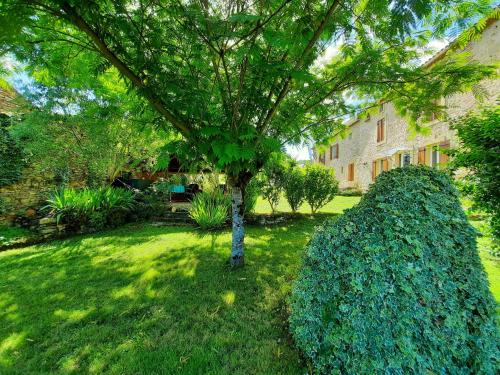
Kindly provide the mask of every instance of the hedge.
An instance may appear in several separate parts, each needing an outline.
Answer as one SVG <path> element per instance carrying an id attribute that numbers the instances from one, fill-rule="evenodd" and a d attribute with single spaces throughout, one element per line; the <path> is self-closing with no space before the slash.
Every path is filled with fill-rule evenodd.
<path id="1" fill-rule="evenodd" d="M 495 373 L 498 357 L 498 334 L 496 325 L 495 304 L 476 247 L 476 232 L 469 224 L 460 204 L 458 194 L 449 176 L 442 172 L 425 167 L 409 167 L 392 170 L 381 175 L 356 207 L 349 210 L 337 220 L 328 222 L 318 229 L 307 247 L 304 262 L 291 296 L 290 328 L 298 346 L 318 373 L 395 373 L 440 374 Z"/>

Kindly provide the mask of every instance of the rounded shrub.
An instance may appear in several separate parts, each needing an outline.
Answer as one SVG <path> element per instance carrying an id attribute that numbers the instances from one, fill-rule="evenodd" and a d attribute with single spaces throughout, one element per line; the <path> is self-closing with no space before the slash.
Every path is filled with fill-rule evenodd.
<path id="1" fill-rule="evenodd" d="M 337 220 L 328 222 L 318 229 L 307 247 L 304 262 L 291 296 L 290 328 L 297 344 L 318 373 L 343 373 L 356 374 L 389 373 L 442 374 L 495 373 L 498 354 L 495 305 L 476 247 L 476 233 L 469 224 L 460 204 L 457 192 L 449 176 L 442 172 L 425 167 L 409 167 L 392 170 L 381 175 L 356 207 L 349 210 Z"/>

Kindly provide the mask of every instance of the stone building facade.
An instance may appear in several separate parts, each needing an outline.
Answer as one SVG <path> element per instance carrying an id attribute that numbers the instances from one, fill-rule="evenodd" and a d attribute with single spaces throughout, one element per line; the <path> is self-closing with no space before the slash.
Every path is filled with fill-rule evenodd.
<path id="1" fill-rule="evenodd" d="M 393 106 L 390 102 L 382 102 L 377 114 L 365 119 L 358 118 L 348 121 L 349 133 L 344 139 L 339 139 L 328 147 L 327 151 L 321 153 L 315 152 L 315 162 L 320 163 L 333 168 L 341 189 L 356 188 L 365 191 L 373 181 L 377 175 L 386 170 L 409 164 L 423 164 L 431 166 L 438 166 L 447 162 L 448 157 L 439 150 L 457 146 L 457 138 L 446 122 L 436 118 L 428 124 L 429 132 L 423 134 L 413 135 L 404 119 L 397 115 Z M 475 60 L 485 64 L 496 63 L 500 62 L 500 23 L 497 19 L 489 22 L 480 39 L 469 43 L 464 49 L 470 52 Z M 446 105 L 448 116 L 452 118 L 462 115 L 477 107 L 478 103 L 472 93 L 460 93 L 444 99 L 442 104 Z M 500 90 L 500 80 L 484 80 L 480 85 L 486 89 L 487 95 L 486 102 L 493 104 L 497 101 Z M 426 64 L 431 65 L 447 51 L 443 49 Z"/>

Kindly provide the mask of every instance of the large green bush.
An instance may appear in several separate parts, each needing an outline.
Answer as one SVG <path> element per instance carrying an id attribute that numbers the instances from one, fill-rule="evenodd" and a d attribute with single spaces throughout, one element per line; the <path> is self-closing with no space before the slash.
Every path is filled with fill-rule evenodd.
<path id="1" fill-rule="evenodd" d="M 496 252 L 500 254 L 500 133 L 500 104 L 490 108 L 485 108 L 477 113 L 472 113 L 454 120 L 451 124 L 451 128 L 455 130 L 460 141 L 460 148 L 451 151 L 452 157 L 451 168 L 466 168 L 469 172 L 461 180 L 462 191 L 471 197 L 474 203 L 473 208 L 489 214 L 491 219 L 491 227 L 495 240 Z"/>
<path id="2" fill-rule="evenodd" d="M 303 265 L 292 293 L 290 327 L 297 344 L 319 373 L 373 374 L 377 373 L 398 374 L 462 374 L 477 373 L 494 374 L 498 355 L 495 304 L 476 249 L 476 233 L 469 224 L 460 204 L 457 192 L 448 176 L 444 172 L 422 167 L 409 167 L 392 170 L 381 175 L 356 207 L 318 229 L 307 248 Z"/>
<path id="3" fill-rule="evenodd" d="M 314 213 L 333 199 L 338 192 L 338 181 L 335 179 L 333 169 L 327 167 L 319 164 L 307 164 L 305 170 L 304 186 L 305 200 L 307 201 L 311 208 L 312 213 Z"/>

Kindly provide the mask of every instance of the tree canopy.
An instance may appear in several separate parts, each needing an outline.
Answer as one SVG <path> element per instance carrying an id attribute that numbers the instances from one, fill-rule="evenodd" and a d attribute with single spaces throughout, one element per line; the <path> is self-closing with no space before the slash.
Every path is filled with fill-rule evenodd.
<path id="1" fill-rule="evenodd" d="M 20 60 L 28 62 L 34 71 L 47 70 L 58 76 L 71 76 L 76 65 L 84 65 L 89 72 L 101 74 L 114 67 L 130 88 L 138 92 L 161 117 L 163 123 L 177 131 L 189 153 L 225 171 L 231 184 L 244 188 L 253 174 L 263 166 L 269 155 L 287 143 L 298 143 L 307 137 L 324 143 L 341 129 L 343 117 L 354 110 L 348 99 L 353 96 L 368 100 L 382 96 L 395 101 L 397 109 L 409 117 L 416 118 L 435 107 L 435 99 L 472 87 L 477 81 L 493 72 L 493 68 L 479 65 L 463 54 L 450 55 L 427 68 L 420 63 L 421 50 L 433 39 L 443 37 L 451 27 L 468 23 L 491 10 L 489 1 L 440 0 L 426 1 L 400 0 L 395 1 L 293 0 L 256 1 L 252 0 L 100 0 L 92 1 L 70 0 L 3 0 L 0 7 L 0 53 L 12 53 Z M 318 63 L 320 58 L 333 49 L 339 52 L 324 64 Z M 75 87 L 84 88 L 88 82 L 75 80 Z"/>

